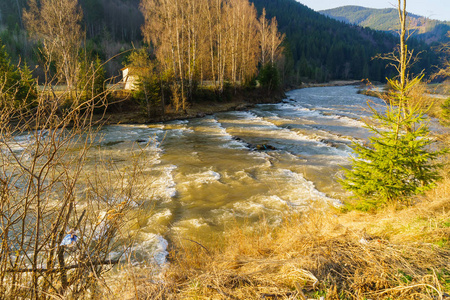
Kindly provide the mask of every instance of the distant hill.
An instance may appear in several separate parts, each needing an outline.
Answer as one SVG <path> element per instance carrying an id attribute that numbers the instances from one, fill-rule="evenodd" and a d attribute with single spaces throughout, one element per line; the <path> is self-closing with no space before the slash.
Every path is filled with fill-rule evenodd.
<path id="1" fill-rule="evenodd" d="M 322 14 L 343 22 L 364 27 L 368 27 L 376 30 L 396 32 L 399 27 L 398 12 L 395 8 L 375 9 L 358 6 L 343 6 L 337 8 L 319 11 Z M 410 28 L 416 30 L 415 35 L 420 39 L 428 43 L 429 44 L 435 42 L 446 42 L 450 41 L 446 34 L 450 29 L 450 22 L 435 20 L 412 14 L 408 14 L 410 24 Z"/>

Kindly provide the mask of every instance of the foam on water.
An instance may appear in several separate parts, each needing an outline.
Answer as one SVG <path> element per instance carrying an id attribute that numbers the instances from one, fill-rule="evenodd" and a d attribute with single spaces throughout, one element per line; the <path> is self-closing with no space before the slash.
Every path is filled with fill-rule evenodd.
<path id="1" fill-rule="evenodd" d="M 237 212 L 241 216 L 253 216 L 260 215 L 266 211 L 266 207 L 262 204 L 251 200 L 247 200 L 249 201 L 235 203 L 233 206 L 233 210 Z"/>
<path id="2" fill-rule="evenodd" d="M 215 218 L 216 222 L 227 222 L 233 220 L 237 217 L 243 219 L 260 217 L 264 215 L 271 223 L 275 224 L 280 222 L 284 214 L 290 211 L 303 211 L 309 206 L 311 202 L 321 201 L 336 206 L 342 205 L 339 200 L 329 197 L 325 193 L 318 191 L 313 182 L 306 180 L 302 174 L 288 169 L 269 169 L 261 173 L 254 180 L 265 182 L 271 187 L 267 193 L 255 194 L 247 199 L 243 199 L 225 207 L 218 208 L 212 211 Z M 245 179 L 250 176 L 244 171 L 240 171 L 238 175 Z"/>
<path id="3" fill-rule="evenodd" d="M 190 219 L 178 221 L 171 229 L 177 232 L 181 233 L 194 229 L 198 229 L 202 227 L 207 227 L 208 223 L 202 218 L 193 218 L 195 219 Z"/>
<path id="4" fill-rule="evenodd" d="M 115 251 L 110 253 L 110 259 L 116 259 L 120 256 L 122 261 L 129 259 L 131 260 L 132 264 L 137 265 L 143 264 L 145 265 L 152 264 L 160 267 L 164 267 L 167 262 L 167 257 L 169 253 L 167 250 L 168 246 L 168 241 L 158 234 L 151 233 L 147 233 L 141 232 L 138 236 L 135 243 L 131 247 L 127 248 L 122 251 Z"/>
<path id="5" fill-rule="evenodd" d="M 315 108 L 313 109 L 299 106 L 291 105 L 293 110 L 301 115 L 313 117 L 333 120 L 337 120 L 339 122 L 343 123 L 343 125 L 353 127 L 365 127 L 365 122 L 360 121 L 356 118 L 355 114 L 349 114 L 353 116 L 352 118 L 348 113 L 330 108 L 313 107 Z"/>
<path id="6" fill-rule="evenodd" d="M 176 184 L 174 180 L 173 172 L 178 168 L 174 165 L 165 165 L 161 166 L 154 167 L 162 173 L 158 176 L 151 182 L 150 187 L 151 194 L 150 196 L 156 200 L 169 201 L 177 195 Z"/>
<path id="7" fill-rule="evenodd" d="M 301 205 L 308 201 L 324 201 L 329 202 L 333 204 L 338 204 L 341 202 L 339 200 L 331 198 L 316 189 L 314 183 L 305 179 L 302 174 L 286 169 L 279 169 L 274 175 L 275 178 L 281 177 L 288 178 L 291 182 L 289 192 L 285 195 L 285 200 L 297 205 Z"/>
<path id="8" fill-rule="evenodd" d="M 223 148 L 234 149 L 246 149 L 247 145 L 243 142 L 232 138 L 234 137 L 228 133 L 226 129 L 222 125 L 216 118 L 207 118 L 209 119 L 205 119 L 206 122 L 213 130 L 212 134 L 210 131 L 210 134 L 221 141 L 223 141 L 223 143 L 219 145 L 219 146 Z"/>
<path id="9" fill-rule="evenodd" d="M 248 125 L 245 129 L 247 132 L 256 131 L 265 136 L 274 140 L 268 143 L 274 143 L 273 146 L 282 150 L 286 150 L 286 147 L 292 148 L 298 144 L 300 153 L 306 149 L 313 150 L 311 154 L 313 154 L 318 151 L 330 154 L 328 155 L 348 156 L 348 151 L 347 147 L 338 148 L 332 143 L 324 141 L 324 138 L 317 135 L 308 135 L 291 128 L 278 127 L 275 123 L 279 122 L 288 121 L 279 117 L 273 117 L 273 116 L 266 118 L 259 117 L 255 112 L 234 112 L 232 113 L 240 119 L 236 120 L 233 120 L 233 124 L 238 123 Z M 302 142 L 313 143 L 307 145 Z M 316 112 L 317 116 L 321 113 Z M 283 144 L 276 144 L 280 142 Z"/>
<path id="10" fill-rule="evenodd" d="M 187 120 L 177 120 L 169 122 L 169 124 L 187 124 L 190 122 Z"/>
<path id="11" fill-rule="evenodd" d="M 238 112 L 233 112 L 234 117 L 235 116 L 239 118 L 234 120 L 233 119 L 233 123 L 238 124 L 243 124 L 247 125 L 254 130 L 262 130 L 261 125 L 262 125 L 266 126 L 265 130 L 270 129 L 277 129 L 278 127 L 272 123 L 264 120 L 263 118 L 258 116 L 255 112 L 247 111 L 240 111 Z"/>
<path id="12" fill-rule="evenodd" d="M 156 223 L 170 219 L 172 217 L 172 213 L 170 209 L 167 208 L 159 212 L 153 213 L 151 217 L 149 219 L 149 223 L 153 223 L 156 222 Z"/>
<path id="13" fill-rule="evenodd" d="M 190 180 L 198 184 L 210 184 L 210 183 L 219 181 L 221 179 L 221 175 L 219 173 L 215 172 L 213 170 L 209 170 L 204 172 L 194 174 L 190 174 L 186 177 Z"/>

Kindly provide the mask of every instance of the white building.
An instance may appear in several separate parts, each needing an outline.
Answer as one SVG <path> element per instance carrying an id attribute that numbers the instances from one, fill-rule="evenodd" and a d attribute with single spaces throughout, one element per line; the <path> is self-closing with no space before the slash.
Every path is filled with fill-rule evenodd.
<path id="1" fill-rule="evenodd" d="M 136 85 L 137 80 L 138 82 L 138 77 L 135 75 L 133 75 L 129 74 L 130 69 L 128 68 L 125 68 L 121 69 L 123 77 L 122 81 L 124 84 L 124 89 L 127 90 L 132 90 L 137 88 Z"/>

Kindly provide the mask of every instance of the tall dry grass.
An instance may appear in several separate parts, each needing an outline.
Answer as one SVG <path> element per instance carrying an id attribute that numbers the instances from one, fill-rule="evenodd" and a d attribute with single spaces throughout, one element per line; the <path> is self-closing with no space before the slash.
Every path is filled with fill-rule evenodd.
<path id="1" fill-rule="evenodd" d="M 441 242 L 450 235 L 450 206 L 448 201 L 438 201 L 430 203 L 426 202 L 400 212 L 388 211 L 373 214 L 354 212 L 344 214 L 318 209 L 307 214 L 286 217 L 282 227 L 272 228 L 264 222 L 255 229 L 235 227 L 225 235 L 225 244 L 224 248 L 206 250 L 197 244 L 185 241 L 178 244 L 176 253 L 172 253 L 170 264 L 157 281 L 145 271 L 128 269 L 126 285 L 122 285 L 123 290 L 128 290 L 127 298 L 132 299 L 302 299 L 323 297 L 330 299 L 444 299 L 450 288 L 450 248 Z"/>
<path id="2" fill-rule="evenodd" d="M 112 293 L 123 299 L 320 299 L 419 299 L 448 299 L 450 292 L 450 169 L 448 165 L 442 171 L 443 179 L 434 190 L 418 198 L 413 206 L 400 210 L 392 206 L 375 213 L 354 211 L 344 212 L 316 205 L 308 213 L 286 216 L 281 226 L 273 228 L 263 220 L 255 227 L 236 226 L 225 233 L 223 240 L 200 243 L 179 239 L 165 269 L 156 276 L 147 269 L 127 267 L 121 275 L 121 282 Z M 442 136 L 441 140 L 448 145 L 448 136 Z"/>

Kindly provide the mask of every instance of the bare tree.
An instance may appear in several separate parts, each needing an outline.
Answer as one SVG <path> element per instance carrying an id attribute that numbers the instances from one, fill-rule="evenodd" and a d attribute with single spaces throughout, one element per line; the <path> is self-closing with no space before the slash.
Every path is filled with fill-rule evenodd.
<path id="1" fill-rule="evenodd" d="M 247 1 L 234 0 L 229 2 L 229 7 L 227 12 L 228 28 L 229 33 L 228 37 L 230 41 L 227 43 L 228 47 L 227 53 L 229 57 L 227 58 L 228 64 L 227 79 L 233 82 L 235 86 L 242 83 L 256 73 L 256 68 L 258 61 L 258 44 L 255 40 L 257 35 L 256 32 L 257 25 L 256 10 L 253 4 L 251 4 Z"/>
<path id="2" fill-rule="evenodd" d="M 42 51 L 45 57 L 46 69 L 48 71 L 51 63 L 54 62 L 56 66 L 57 75 L 59 79 L 64 79 L 69 90 L 76 88 L 76 81 L 78 69 L 78 53 L 81 43 L 83 34 L 80 23 L 82 19 L 82 12 L 77 0 L 41 0 L 38 4 L 36 0 L 28 0 L 29 10 L 24 10 L 23 14 L 25 25 L 30 34 L 42 42 Z"/>
<path id="3" fill-rule="evenodd" d="M 278 25 L 277 21 L 275 17 L 273 17 L 270 23 L 269 30 L 269 36 L 270 60 L 272 64 L 274 64 L 279 60 L 282 55 L 283 49 L 282 44 L 285 38 L 285 34 L 281 34 L 278 30 Z"/>
<path id="4" fill-rule="evenodd" d="M 258 29 L 259 33 L 260 43 L 260 49 L 261 53 L 260 58 L 262 66 L 263 65 L 265 65 L 266 61 L 267 60 L 270 53 L 269 48 L 270 37 L 269 36 L 269 23 L 267 19 L 266 18 L 266 12 L 264 7 L 262 14 L 259 19 Z"/>
<path id="5" fill-rule="evenodd" d="M 190 98 L 196 82 L 206 79 L 211 81 L 214 87 L 222 93 L 226 82 L 238 86 L 256 75 L 258 62 L 276 61 L 282 50 L 281 44 L 284 38 L 277 30 L 277 23 L 275 19 L 270 22 L 265 18 L 265 10 L 258 21 L 255 6 L 247 0 L 200 0 L 196 1 L 182 0 L 142 0 L 141 9 L 145 18 L 145 23 L 142 29 L 145 40 L 154 46 L 156 56 L 166 73 L 171 75 L 174 82 L 172 91 L 173 97 L 172 101 L 176 109 L 186 109 L 186 99 Z"/>

